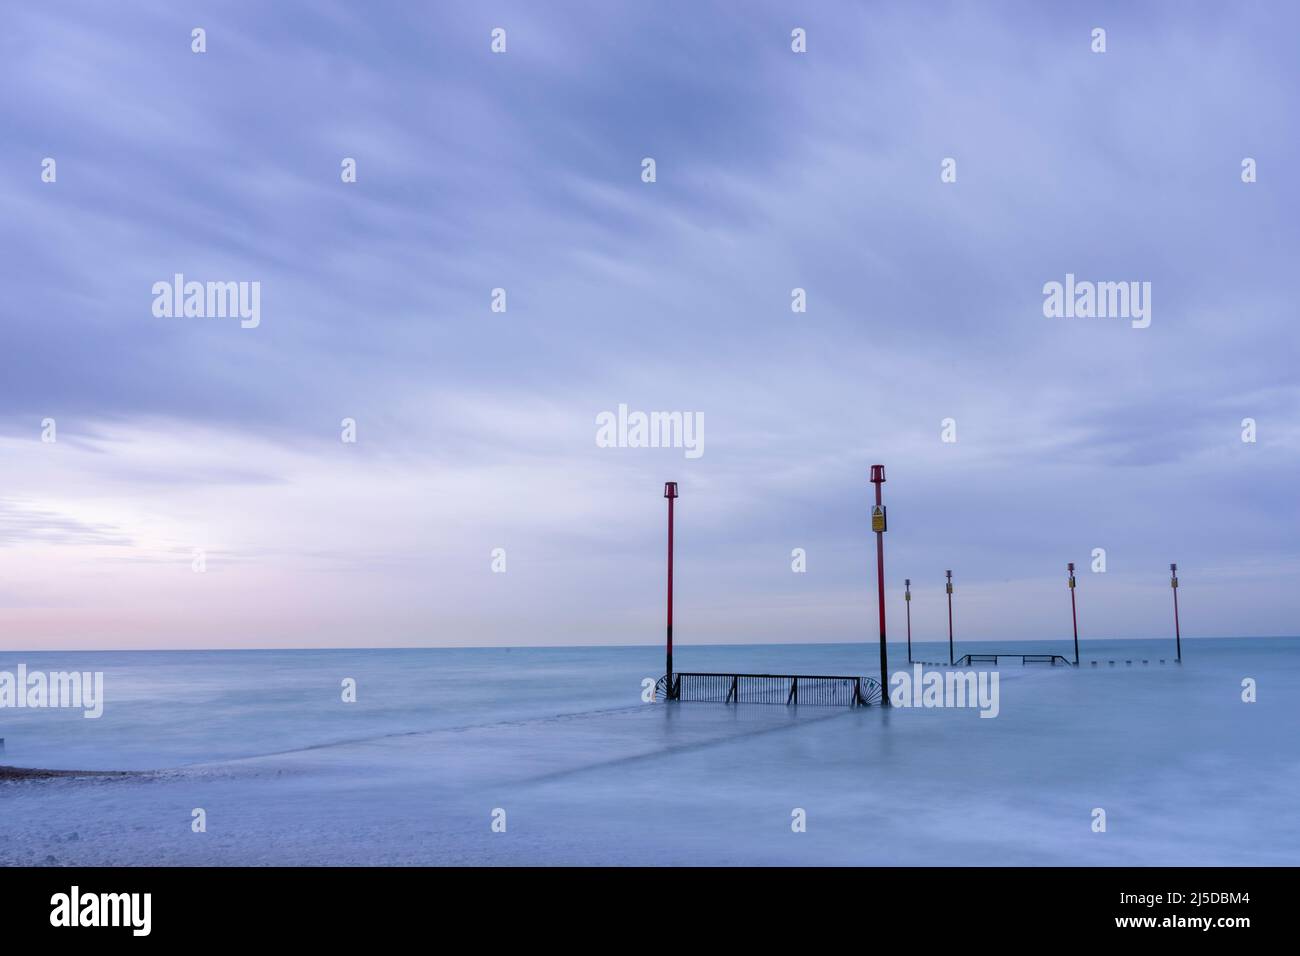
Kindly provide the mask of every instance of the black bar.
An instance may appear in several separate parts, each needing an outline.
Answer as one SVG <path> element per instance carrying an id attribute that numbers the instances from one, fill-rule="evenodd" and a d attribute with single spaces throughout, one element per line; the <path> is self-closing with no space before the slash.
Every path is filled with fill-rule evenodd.
<path id="1" fill-rule="evenodd" d="M 76 886 L 86 893 L 150 893 L 150 937 L 173 949 L 201 938 L 206 945 L 291 942 L 296 952 L 318 944 L 332 951 L 354 938 L 372 949 L 378 926 L 392 938 L 419 934 L 452 937 L 492 929 L 494 941 L 534 945 L 540 927 L 551 925 L 557 888 L 584 901 L 574 938 L 607 940 L 644 924 L 644 900 L 674 891 L 698 900 L 717 890 L 720 875 L 752 912 L 778 913 L 792 883 L 770 868 L 618 868 L 463 868 L 452 874 L 432 868 L 1 868 L 5 943 L 11 952 L 30 952 L 18 944 L 38 940 L 44 953 L 134 940 L 131 926 L 63 927 L 51 925 L 54 898 Z M 1294 868 L 892 868 L 865 865 L 859 868 L 785 869 L 826 913 L 854 913 L 864 888 L 871 892 L 872 912 L 889 914 L 873 931 L 873 943 L 897 944 L 899 951 L 952 940 L 968 944 L 972 918 L 1007 941 L 1041 945 L 1043 938 L 1129 940 L 1139 946 L 1172 944 L 1180 950 L 1192 939 L 1202 939 L 1221 953 L 1283 937 L 1292 921 Z M 734 924 L 697 913 L 682 913 L 676 928 L 702 944 L 734 932 Z M 1207 930 L 1117 925 L 1117 919 L 1249 919 L 1249 926 L 1214 926 Z M 961 919 L 934 919 L 944 900 L 960 900 Z M 1227 899 L 1193 903 L 1196 893 L 1227 895 Z M 502 919 L 501 899 L 509 900 L 509 919 Z"/>

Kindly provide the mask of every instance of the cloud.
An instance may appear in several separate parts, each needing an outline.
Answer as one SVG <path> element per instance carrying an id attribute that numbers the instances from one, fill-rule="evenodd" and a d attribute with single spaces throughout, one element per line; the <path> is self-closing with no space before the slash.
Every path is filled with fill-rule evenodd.
<path id="1" fill-rule="evenodd" d="M 46 610 L 7 629 L 5 640 L 274 643 L 656 641 L 661 594 L 662 480 L 682 482 L 683 614 L 696 613 L 699 639 L 850 639 L 866 609 L 865 470 L 879 460 L 889 467 L 891 578 L 954 566 L 991 591 L 966 619 L 992 636 L 1055 633 L 1052 592 L 1006 623 L 1002 595 L 1055 587 L 1055 568 L 1102 545 L 1113 555 L 1116 604 L 1092 621 L 1117 635 L 1148 619 L 1123 600 L 1172 558 L 1247 590 L 1200 614 L 1204 632 L 1233 633 L 1241 597 L 1260 602 L 1252 633 L 1288 631 L 1292 613 L 1270 595 L 1272 572 L 1244 585 L 1229 569 L 1289 566 L 1298 529 L 1288 490 L 1298 475 L 1293 291 L 1295 184 L 1283 168 L 1296 134 L 1275 118 L 1296 112 L 1290 12 L 1104 7 L 1110 51 L 1088 53 L 1089 20 L 1032 4 L 939 7 L 922 19 L 905 3 L 798 11 L 810 52 L 790 53 L 788 5 L 754 3 L 744 17 L 679 1 L 623 10 L 600 4 L 460 6 L 234 3 L 202 11 L 159 1 L 122 11 L 84 2 L 57 17 L 31 5 L 12 12 L 1 70 L 7 149 L 0 161 L 6 346 L 0 353 L 0 446 L 6 463 L 8 600 Z M 1043 318 L 1041 285 L 1065 276 L 1153 282 L 1153 325 Z M 594 415 L 619 405 L 705 414 L 706 456 L 594 447 Z M 195 279 L 260 281 L 262 326 L 151 316 L 151 285 L 178 272 Z M 500 545 L 511 555 L 508 574 L 491 575 L 487 554 Z M 210 52 L 190 54 L 189 30 L 202 20 Z M 492 56 L 487 31 L 506 27 L 510 52 Z M 787 569 L 794 546 L 809 550 L 808 576 Z M 1239 182 L 1244 155 L 1260 160 L 1260 182 Z M 58 158 L 58 183 L 39 181 L 41 157 Z M 58 420 L 58 444 L 38 442 L 42 418 Z M 1257 445 L 1238 440 L 1245 416 L 1260 422 Z M 338 441 L 343 417 L 358 421 L 357 445 Z M 339 182 L 342 157 L 357 159 L 358 183 Z M 188 571 L 195 547 L 210 556 L 206 577 Z M 942 158 L 957 159 L 958 182 L 939 183 Z M 639 181 L 642 157 L 658 160 L 658 182 Z M 507 289 L 508 312 L 489 311 L 492 289 Z M 789 311 L 793 287 L 807 290 L 808 312 Z M 939 441 L 943 419 L 956 419 L 958 443 Z"/>

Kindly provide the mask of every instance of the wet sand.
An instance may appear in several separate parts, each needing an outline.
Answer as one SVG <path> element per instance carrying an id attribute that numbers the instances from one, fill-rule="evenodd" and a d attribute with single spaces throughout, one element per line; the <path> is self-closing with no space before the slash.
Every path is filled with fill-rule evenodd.
<path id="1" fill-rule="evenodd" d="M 143 775 L 139 772 L 133 771 L 103 771 L 58 770 L 35 768 L 26 768 L 6 766 L 0 766 L 0 781 L 79 777 L 137 777 Z"/>

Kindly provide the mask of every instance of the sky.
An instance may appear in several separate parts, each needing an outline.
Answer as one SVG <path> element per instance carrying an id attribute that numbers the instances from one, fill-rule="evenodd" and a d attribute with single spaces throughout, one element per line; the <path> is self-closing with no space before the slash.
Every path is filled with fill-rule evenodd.
<path id="1" fill-rule="evenodd" d="M 946 640 L 944 570 L 953 569 L 957 640 L 1068 639 L 1067 561 L 1076 562 L 1083 638 L 1161 637 L 1173 632 L 1168 563 L 1178 561 L 1184 636 L 1295 635 L 1300 557 L 1296 277 L 1297 11 L 1293 4 L 767 3 L 168 2 L 9 4 L 0 37 L 0 649 L 650 644 L 663 639 L 666 480 L 677 481 L 675 638 L 679 648 L 721 642 L 875 641 L 877 625 L 869 466 L 886 465 L 886 573 L 890 639 L 902 640 L 902 581 L 912 579 L 914 638 Z M 1045 316 L 1044 285 L 1079 280 L 1150 283 L 1150 326 L 1120 317 Z M 597 417 L 623 406 L 704 421 L 698 456 L 684 448 L 600 447 Z M 259 283 L 259 319 L 156 315 L 154 284 L 187 281 Z"/>

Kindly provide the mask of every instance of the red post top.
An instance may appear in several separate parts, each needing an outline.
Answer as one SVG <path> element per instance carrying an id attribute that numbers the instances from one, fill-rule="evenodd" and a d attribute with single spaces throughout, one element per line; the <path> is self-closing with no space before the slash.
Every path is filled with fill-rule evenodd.
<path id="1" fill-rule="evenodd" d="M 876 464 L 871 466 L 870 475 L 870 483 L 882 483 L 886 481 L 883 464 Z"/>
<path id="2" fill-rule="evenodd" d="M 677 484 L 676 482 L 665 482 L 664 497 L 666 498 L 675 499 L 678 495 Z"/>

